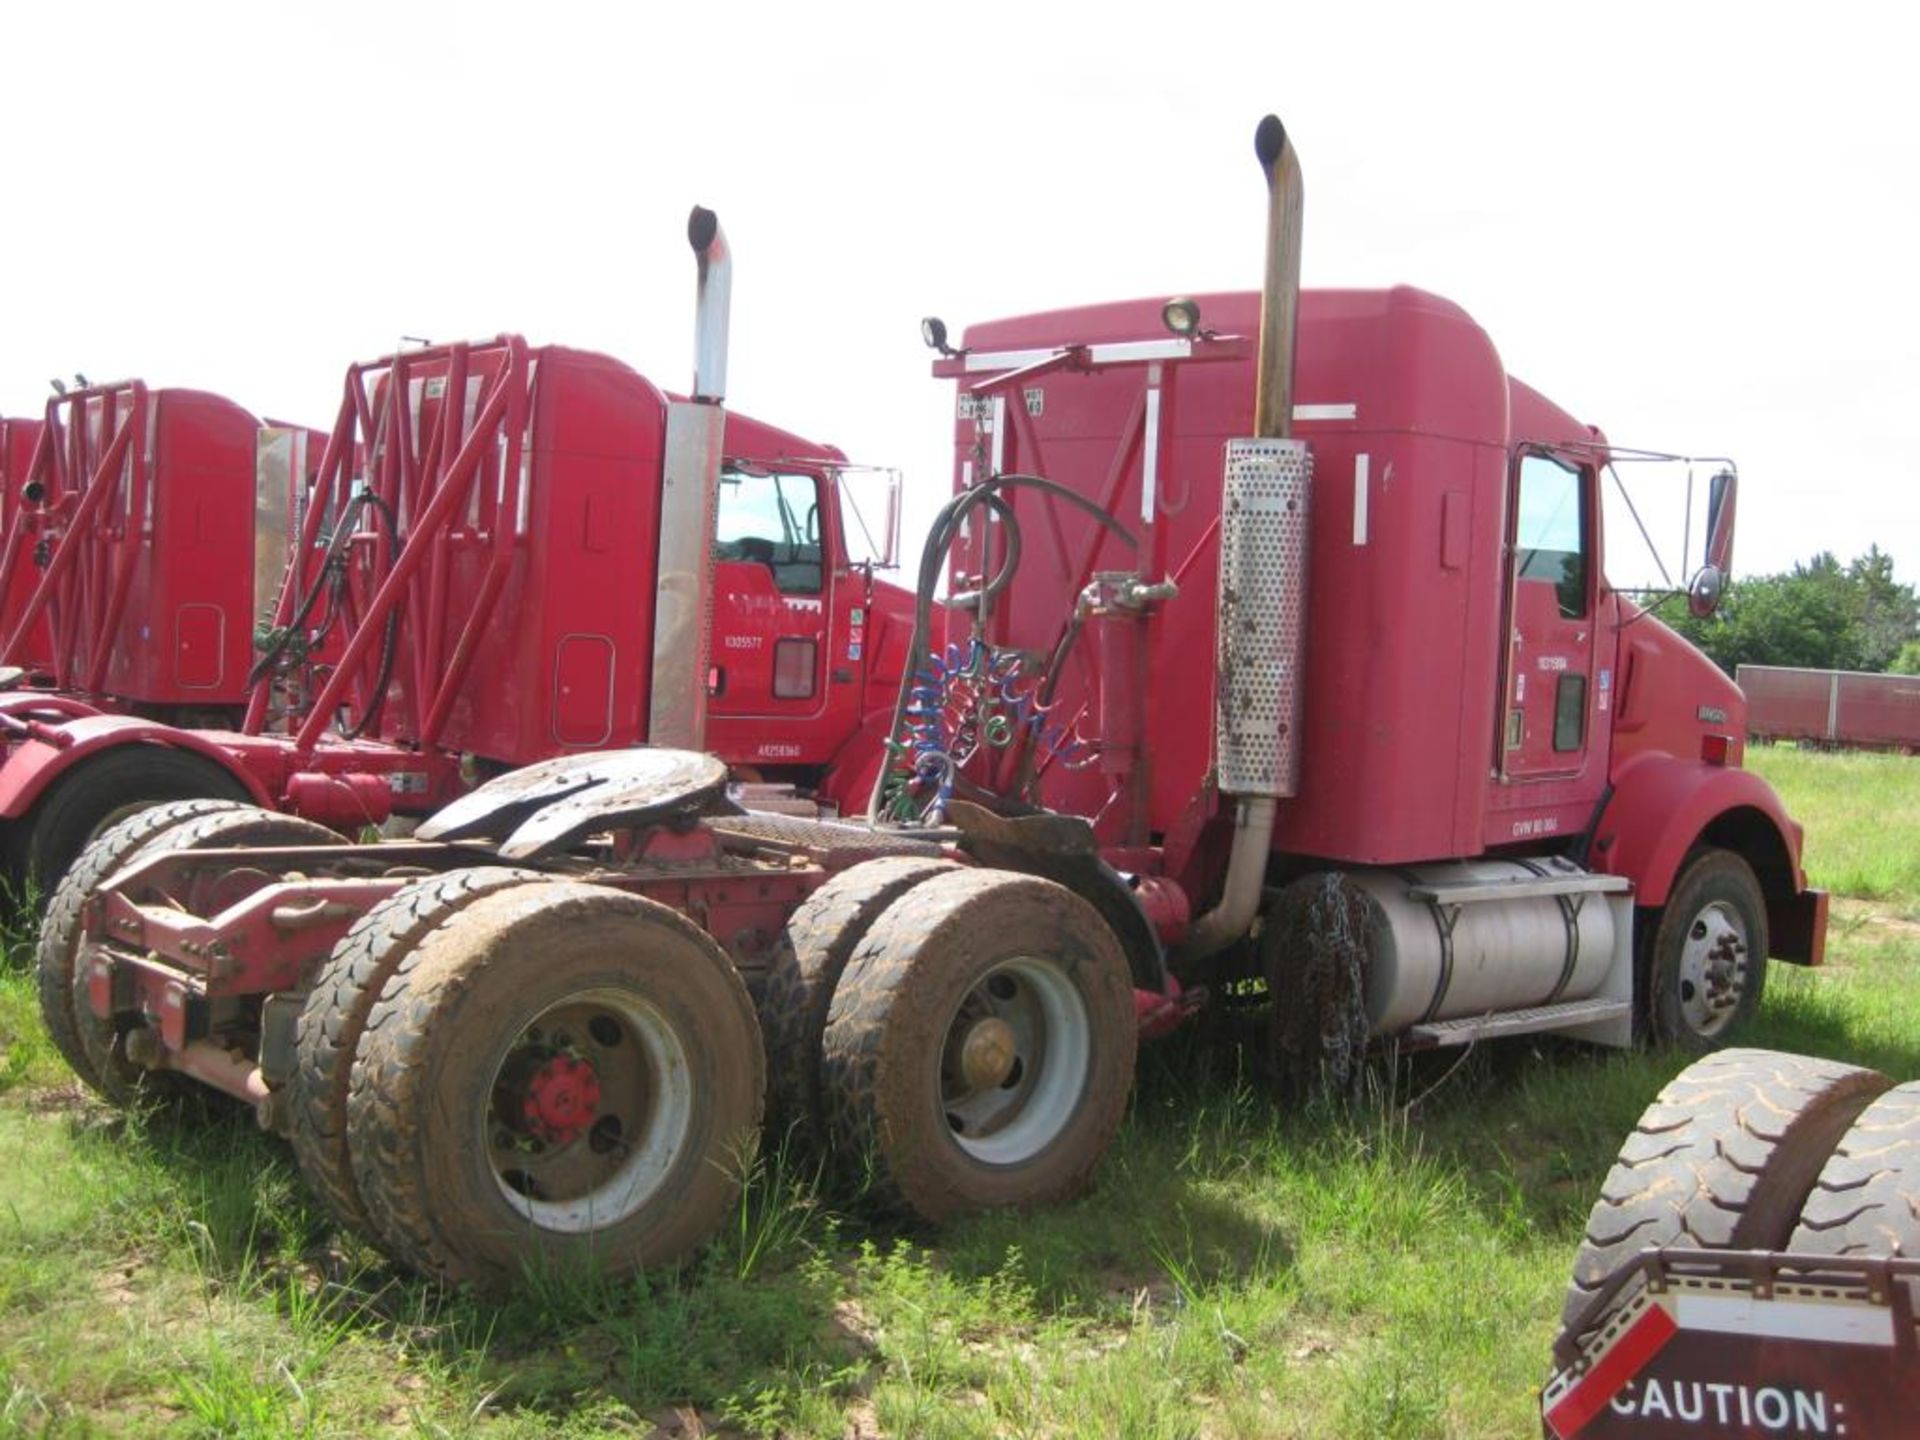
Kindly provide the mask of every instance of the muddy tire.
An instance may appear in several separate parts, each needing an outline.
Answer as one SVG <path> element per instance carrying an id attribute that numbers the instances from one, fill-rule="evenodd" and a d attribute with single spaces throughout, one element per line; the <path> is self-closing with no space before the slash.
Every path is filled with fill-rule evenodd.
<path id="1" fill-rule="evenodd" d="M 14 838 L 14 867 L 27 883 L 45 891 L 57 885 L 87 846 L 123 821 L 147 807 L 199 799 L 249 803 L 251 796 L 238 778 L 210 758 L 158 744 L 127 744 L 87 758 L 56 780 L 35 805 Z"/>
<path id="2" fill-rule="evenodd" d="M 122 1101 L 146 1078 L 158 1079 L 135 1067 L 115 1066 L 111 1079 L 99 1072 L 97 1056 L 110 1045 L 111 1027 L 94 1017 L 83 995 L 76 971 L 82 908 L 93 892 L 137 853 L 166 832 L 210 815 L 244 808 L 236 801 L 200 799 L 174 802 L 149 808 L 109 828 L 87 847 L 57 886 L 41 924 L 36 954 L 37 986 L 41 1014 L 56 1048 L 83 1081 L 97 1091 Z M 82 1044 L 82 1028 L 95 1033 L 91 1042 Z"/>
<path id="3" fill-rule="evenodd" d="M 791 1142 L 804 1152 L 818 1154 L 824 1145 L 825 1123 L 820 1079 L 821 1047 L 834 991 L 853 952 L 882 913 L 909 890 L 924 881 L 959 868 L 949 861 L 916 857 L 887 857 L 851 866 L 817 889 L 788 921 L 756 1002 L 769 1061 L 766 1130 L 772 1146 Z"/>
<path id="4" fill-rule="evenodd" d="M 833 996 L 823 1043 L 822 1080 L 832 1145 L 839 1165 L 864 1165 L 873 1201 L 935 1222 L 987 1208 L 1040 1206 L 1066 1200 L 1086 1188 L 1125 1114 L 1135 1061 L 1136 1033 L 1130 972 L 1118 942 L 1092 906 L 1054 882 L 1004 871 L 963 870 L 926 880 L 885 910 L 856 949 Z"/>
<path id="5" fill-rule="evenodd" d="M 1655 1042 L 1702 1054 L 1727 1042 L 1750 1022 L 1761 999 L 1769 941 L 1764 897 L 1750 866 L 1735 853 L 1709 848 L 1696 853 L 1677 880 L 1661 913 L 1650 945 L 1647 1025 Z"/>
<path id="6" fill-rule="evenodd" d="M 1827 1161 L 1804 1206 L 1787 1248 L 1797 1252 L 1834 1255 L 1920 1256 L 1920 1080 L 1887 1090 L 1860 1114 Z"/>
<path id="7" fill-rule="evenodd" d="M 374 1006 L 409 954 L 424 936 L 478 899 L 514 885 L 551 879 L 542 872 L 504 867 L 483 867 L 449 872 L 415 880 L 366 911 L 335 946 L 304 1003 L 296 1025 L 295 1064 L 287 1089 L 290 1143 L 304 1176 L 337 1223 L 371 1233 L 353 1176 L 347 1140 L 347 1104 L 352 1062 Z"/>
<path id="8" fill-rule="evenodd" d="M 682 915 L 643 898 L 580 883 L 553 881 L 514 887 L 478 898 L 411 948 L 369 1015 L 352 1067 L 347 1131 L 354 1181 L 373 1228 L 387 1250 L 426 1275 L 496 1289 L 551 1263 L 609 1273 L 675 1261 L 706 1240 L 725 1219 L 740 1187 L 760 1122 L 765 1069 L 757 1023 L 742 980 L 715 943 Z"/>
<path id="9" fill-rule="evenodd" d="M 1570 1332 L 1596 1291 L 1646 1247 L 1654 1247 L 1783 1249 L 1809 1193 L 1838 1140 L 1889 1082 L 1878 1072 L 1827 1060 L 1751 1049 L 1729 1049 L 1698 1060 L 1667 1085 L 1641 1118 L 1619 1153 L 1591 1213 L 1563 1308 L 1562 1332 Z"/>

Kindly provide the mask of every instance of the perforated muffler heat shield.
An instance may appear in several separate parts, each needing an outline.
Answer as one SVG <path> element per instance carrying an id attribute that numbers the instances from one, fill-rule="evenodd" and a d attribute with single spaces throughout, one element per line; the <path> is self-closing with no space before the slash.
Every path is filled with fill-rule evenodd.
<path id="1" fill-rule="evenodd" d="M 1284 798 L 1297 793 L 1302 705 L 1300 661 L 1304 644 L 1311 459 L 1306 443 L 1288 439 L 1234 439 L 1227 442 L 1222 512 L 1216 701 L 1216 732 L 1219 788 L 1226 793 Z"/>

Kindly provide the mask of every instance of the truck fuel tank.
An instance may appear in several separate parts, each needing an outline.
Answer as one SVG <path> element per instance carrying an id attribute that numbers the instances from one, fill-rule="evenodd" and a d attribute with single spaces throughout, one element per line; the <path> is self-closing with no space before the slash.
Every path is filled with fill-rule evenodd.
<path id="1" fill-rule="evenodd" d="M 1595 876 L 1558 857 L 1455 862 L 1352 872 L 1351 878 L 1369 899 L 1366 1014 L 1372 1036 L 1397 1034 L 1417 1025 L 1583 1000 L 1600 991 L 1615 967 L 1616 947 L 1630 944 L 1629 906 L 1608 904 L 1615 877 Z"/>

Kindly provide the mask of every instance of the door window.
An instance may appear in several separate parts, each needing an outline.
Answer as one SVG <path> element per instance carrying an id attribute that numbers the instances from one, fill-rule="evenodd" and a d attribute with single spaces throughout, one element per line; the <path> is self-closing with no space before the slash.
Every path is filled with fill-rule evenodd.
<path id="1" fill-rule="evenodd" d="M 728 466 L 721 474 L 714 555 L 716 560 L 764 564 L 771 572 L 776 589 L 784 594 L 820 595 L 823 584 L 820 484 L 813 476 L 749 472 Z"/>
<path id="2" fill-rule="evenodd" d="M 1584 500 L 1584 472 L 1541 454 L 1525 454 L 1521 460 L 1515 541 L 1518 578 L 1548 582 L 1554 586 L 1561 618 L 1579 619 L 1587 615 L 1586 508 Z"/>

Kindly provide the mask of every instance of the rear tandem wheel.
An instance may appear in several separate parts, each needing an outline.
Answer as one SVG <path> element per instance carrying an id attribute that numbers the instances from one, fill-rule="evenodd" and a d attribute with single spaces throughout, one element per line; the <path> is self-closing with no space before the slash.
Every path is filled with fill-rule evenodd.
<path id="1" fill-rule="evenodd" d="M 745 1176 L 759 1125 L 765 1073 L 758 1026 L 743 981 L 710 937 L 666 906 L 609 888 L 567 881 L 519 885 L 478 898 L 422 939 L 373 1007 L 353 1061 L 346 1130 L 353 1177 L 371 1225 L 388 1251 L 428 1276 L 489 1287 L 511 1283 L 530 1267 L 553 1262 L 608 1273 L 674 1261 L 707 1239 L 721 1224 Z"/>
<path id="2" fill-rule="evenodd" d="M 836 1153 L 843 1164 L 866 1159 L 876 1199 L 936 1222 L 983 1208 L 1038 1206 L 1070 1199 L 1087 1185 L 1124 1117 L 1134 1068 L 1137 1036 L 1130 971 L 1117 940 L 1092 906 L 1055 882 L 1003 870 L 962 870 L 923 881 L 885 910 L 859 945 L 836 988 L 823 1044 L 822 1080 Z"/>
<path id="3" fill-rule="evenodd" d="M 333 949 L 301 1009 L 296 1026 L 295 1063 L 287 1088 L 290 1143 L 304 1176 L 337 1222 L 371 1235 L 373 1230 L 354 1182 L 347 1138 L 347 1105 L 352 1063 L 376 1003 L 412 963 L 419 941 L 474 901 L 505 888 L 552 879 L 542 872 L 508 867 L 475 867 L 416 879 L 376 904 L 355 922 Z"/>
<path id="4" fill-rule="evenodd" d="M 885 909 L 920 883 L 958 868 L 953 862 L 935 858 L 896 856 L 861 862 L 834 876 L 807 898 L 786 924 L 757 1003 L 768 1059 L 767 1127 L 770 1144 L 777 1146 L 790 1139 L 801 1149 L 816 1154 L 825 1150 L 825 1121 L 820 1079 L 822 1043 L 835 989 L 855 949 Z"/>
<path id="5" fill-rule="evenodd" d="M 81 760 L 53 782 L 28 813 L 16 822 L 9 840 L 14 868 L 24 881 L 45 888 L 56 886 L 86 849 L 109 830 L 149 807 L 202 800 L 247 804 L 252 797 L 236 777 L 211 759 L 162 744 L 125 744 Z"/>
<path id="6" fill-rule="evenodd" d="M 105 1094 L 108 1081 L 97 1068 L 93 1057 L 99 1046 L 82 1046 L 80 1025 L 99 1025 L 89 1007 L 76 1008 L 76 967 L 82 908 L 95 889 L 161 834 L 203 816 L 242 809 L 236 801 L 200 799 L 153 806 L 110 827 L 87 846 L 56 887 L 41 924 L 36 953 L 36 975 L 41 1014 L 55 1046 L 78 1076 L 92 1088 Z M 130 1085 L 142 1082 L 144 1071 L 123 1076 Z"/>

